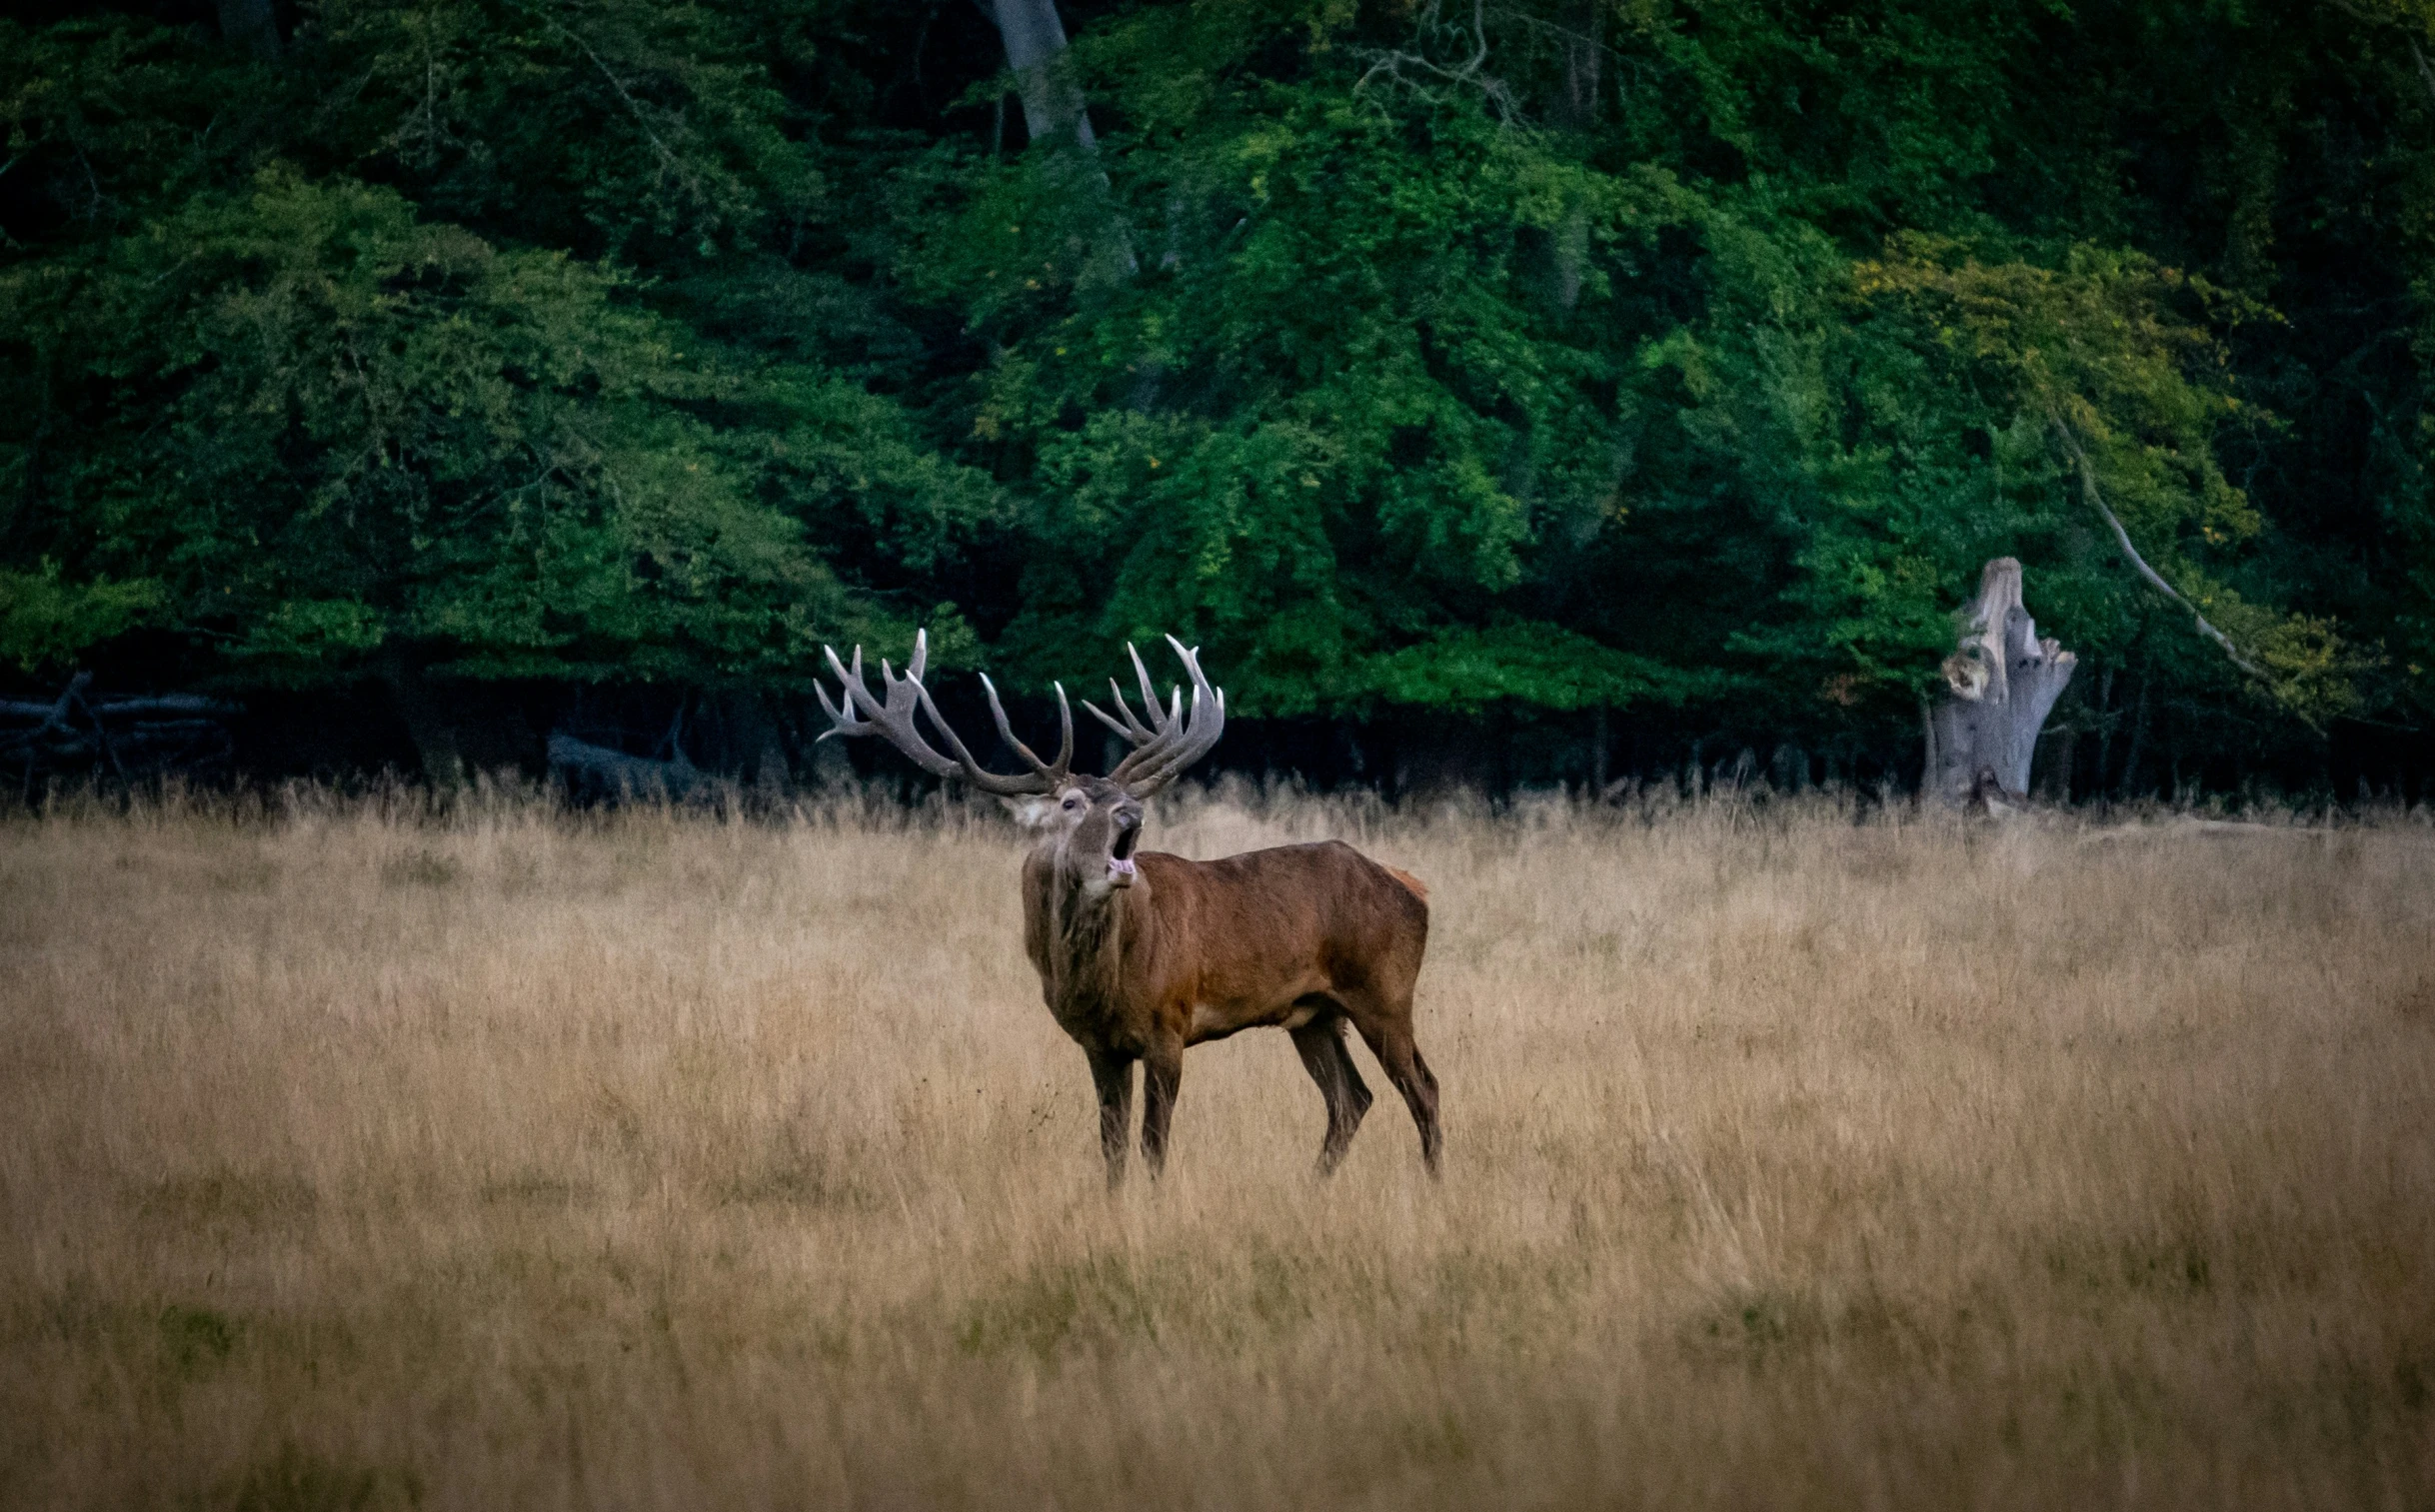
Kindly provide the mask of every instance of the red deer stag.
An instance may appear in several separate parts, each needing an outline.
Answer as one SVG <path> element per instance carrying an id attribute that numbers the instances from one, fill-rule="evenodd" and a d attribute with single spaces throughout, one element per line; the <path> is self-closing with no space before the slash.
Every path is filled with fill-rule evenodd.
<path id="1" fill-rule="evenodd" d="M 1284 1027 L 1325 1100 L 1328 1121 L 1318 1161 L 1322 1173 L 1335 1167 L 1371 1101 L 1342 1035 L 1347 1021 L 1360 1033 L 1410 1108 L 1428 1171 L 1437 1172 L 1441 1142 L 1437 1083 L 1413 1040 L 1412 997 L 1428 930 L 1424 887 L 1337 841 L 1263 849 L 1205 863 L 1138 849 L 1147 798 L 1215 748 L 1224 724 L 1223 694 L 1212 691 L 1194 653 L 1170 637 L 1194 684 L 1188 720 L 1177 688 L 1162 709 L 1138 653 L 1132 655 L 1149 723 L 1137 717 L 1112 679 L 1121 722 L 1087 702 L 1084 707 L 1134 748 L 1105 778 L 1073 773 L 1074 720 L 1061 685 L 1062 749 L 1046 763 L 1015 737 L 994 686 L 983 680 L 1000 736 L 1030 771 L 1008 776 L 985 770 L 942 717 L 923 682 L 928 645 L 921 635 L 904 676 L 880 663 L 884 699 L 868 689 L 859 647 L 850 668 L 827 653 L 844 695 L 837 705 L 819 690 L 835 736 L 880 735 L 924 769 L 997 795 L 1041 797 L 1046 830 L 1022 867 L 1026 944 L 1052 1015 L 1087 1053 L 1099 1095 L 1101 1140 L 1112 1187 L 1122 1181 L 1127 1157 L 1133 1062 L 1145 1062 L 1144 1158 L 1155 1176 L 1163 1166 L 1186 1047 L 1261 1025 Z M 953 755 L 942 756 L 917 728 L 918 711 Z"/>

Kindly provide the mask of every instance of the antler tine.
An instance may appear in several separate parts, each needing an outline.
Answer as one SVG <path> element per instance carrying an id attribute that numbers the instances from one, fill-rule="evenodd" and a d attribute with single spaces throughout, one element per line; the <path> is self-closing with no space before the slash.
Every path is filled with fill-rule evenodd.
<path id="1" fill-rule="evenodd" d="M 1034 759 L 1035 772 L 1028 775 L 1002 775 L 986 771 L 937 708 L 926 686 L 908 679 L 918 697 L 918 708 L 945 739 L 967 781 L 984 790 L 1004 797 L 1053 791 L 1058 778 Z"/>
<path id="2" fill-rule="evenodd" d="M 1156 731 L 1146 739 L 1138 740 L 1136 749 L 1108 773 L 1109 779 L 1129 784 L 1140 774 L 1164 759 L 1184 736 L 1185 728 L 1181 715 L 1183 707 L 1180 689 L 1173 688 L 1163 715 L 1154 701 L 1148 712 Z"/>
<path id="3" fill-rule="evenodd" d="M 927 746 L 911 723 L 913 700 L 900 698 L 900 691 L 919 688 L 912 679 L 895 680 L 885 660 L 882 665 L 883 684 L 888 694 L 885 704 L 868 689 L 861 648 L 856 646 L 851 670 L 840 660 L 832 647 L 823 646 L 826 660 L 840 683 L 842 697 L 838 704 L 831 704 L 825 686 L 815 683 L 822 707 L 834 724 L 822 737 L 882 735 L 919 765 L 939 776 L 961 775 L 956 764 Z M 918 643 L 916 656 L 919 661 L 923 651 Z"/>
<path id="4" fill-rule="evenodd" d="M 855 715 L 853 698 L 850 694 L 842 695 L 843 707 L 832 703 L 826 687 L 815 679 L 815 693 L 824 712 L 832 722 L 832 728 L 816 739 L 822 741 L 841 735 L 851 736 L 871 733 L 872 726 Z M 833 648 L 823 647 L 832 670 L 842 685 L 862 683 L 860 648 L 856 648 L 855 662 L 851 677 L 836 657 Z"/>
<path id="5" fill-rule="evenodd" d="M 1115 678 L 1109 680 L 1111 693 L 1124 722 L 1122 726 L 1087 701 L 1085 706 L 1113 732 L 1125 738 L 1137 748 L 1145 748 L 1158 737 L 1167 733 L 1174 710 L 1172 699 L 1169 718 L 1163 720 L 1154 685 L 1133 643 L 1128 642 L 1127 651 L 1137 674 L 1145 713 L 1150 723 L 1146 725 L 1135 718 L 1124 692 Z"/>
<path id="6" fill-rule="evenodd" d="M 1075 746 L 1074 722 L 1071 708 L 1061 682 L 1053 682 L 1060 706 L 1061 728 L 1061 747 L 1059 758 L 1054 764 L 1061 779 L 1070 774 Z"/>
<path id="7" fill-rule="evenodd" d="M 1122 777 L 1111 774 L 1140 796 L 1166 785 L 1205 751 L 1191 748 L 1192 736 L 1184 720 L 1176 717 L 1156 744 L 1144 748 L 1124 764 Z M 1204 704 L 1204 695 L 1197 688 L 1192 706 L 1192 727 L 1206 727 L 1201 715 Z M 1171 702 L 1171 710 L 1181 710 L 1180 690 L 1178 697 Z M 1222 704 L 1218 704 L 1221 719 Z"/>
<path id="8" fill-rule="evenodd" d="M 1129 641 L 1127 645 L 1127 651 L 1136 672 L 1146 715 L 1162 731 L 1166 728 L 1165 723 L 1158 720 L 1159 702 L 1153 683 L 1135 645 Z"/>
<path id="9" fill-rule="evenodd" d="M 1109 684 L 1113 698 L 1124 721 L 1123 726 L 1086 700 L 1083 706 L 1113 732 L 1136 745 L 1142 744 L 1152 738 L 1154 732 L 1136 719 L 1117 681 L 1111 677 Z"/>
<path id="10" fill-rule="evenodd" d="M 982 679 L 1000 737 L 1031 766 L 1036 774 L 1053 782 L 1063 782 L 1069 774 L 1074 748 L 1074 731 L 1071 710 L 1061 683 L 1055 685 L 1061 708 L 1062 743 L 1058 760 L 1053 764 L 1042 762 L 1032 750 L 1016 737 L 999 696 L 991 680 L 984 674 Z"/>
<path id="11" fill-rule="evenodd" d="M 927 663 L 927 633 L 920 633 L 906 673 L 900 678 L 885 659 L 881 664 L 885 701 L 870 691 L 863 672 L 861 649 L 857 646 L 851 671 L 831 648 L 823 647 L 830 668 L 840 681 L 844 707 L 831 703 L 825 688 L 815 683 L 823 709 L 831 718 L 834 727 L 821 738 L 879 734 L 922 768 L 944 777 L 960 777 L 981 790 L 1008 797 L 1053 790 L 1047 772 L 1034 757 L 1035 773 L 1023 776 L 1000 775 L 983 769 L 939 712 L 921 679 Z M 952 760 L 931 747 L 918 730 L 917 714 L 927 716 L 934 728 L 944 736 L 955 756 Z"/>
<path id="12" fill-rule="evenodd" d="M 1173 713 L 1162 733 L 1179 736 L 1173 744 L 1162 742 L 1155 756 L 1148 748 L 1135 754 L 1136 758 L 1148 756 L 1136 773 L 1130 771 L 1122 780 L 1136 796 L 1143 796 L 1162 788 L 1215 748 L 1222 734 L 1224 722 L 1223 692 L 1212 689 L 1198 662 L 1197 649 L 1188 649 L 1172 634 L 1167 641 L 1185 665 L 1194 686 L 1189 728 L 1177 721 Z M 1135 764 L 1131 757 L 1125 765 Z"/>
<path id="13" fill-rule="evenodd" d="M 1086 702 L 1086 707 L 1112 731 L 1130 742 L 1137 750 L 1129 755 L 1119 770 L 1138 765 L 1155 741 L 1168 734 L 1178 706 L 1171 697 L 1167 716 L 1162 718 L 1155 688 L 1134 644 L 1129 642 L 1126 649 L 1137 674 L 1148 725 L 1136 719 L 1123 691 L 1116 679 L 1110 678 L 1110 689 L 1123 720 L 1123 726 Z"/>

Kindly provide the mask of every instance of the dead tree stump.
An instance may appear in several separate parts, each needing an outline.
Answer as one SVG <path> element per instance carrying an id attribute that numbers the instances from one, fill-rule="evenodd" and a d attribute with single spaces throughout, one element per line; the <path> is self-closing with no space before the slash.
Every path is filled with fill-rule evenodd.
<path id="1" fill-rule="evenodd" d="M 1965 608 L 1957 649 L 1943 664 L 1947 695 L 1927 713 L 1922 793 L 1951 804 L 2020 802 L 2027 792 L 2035 747 L 2041 728 L 2072 676 L 2077 659 L 2051 638 L 2040 641 L 2023 603 L 2022 568 L 2016 559 L 2000 558 L 1986 563 L 1977 597 Z"/>

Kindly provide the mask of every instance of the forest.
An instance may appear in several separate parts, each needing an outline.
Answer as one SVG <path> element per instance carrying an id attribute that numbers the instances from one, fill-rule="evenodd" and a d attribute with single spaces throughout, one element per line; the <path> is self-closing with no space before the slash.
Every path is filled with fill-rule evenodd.
<path id="1" fill-rule="evenodd" d="M 964 723 L 986 670 L 1031 731 L 1171 633 L 1199 648 L 1232 716 L 1214 767 L 1386 789 L 1612 784 L 1663 772 L 1910 789 L 1960 612 L 1989 558 L 2018 558 L 2037 625 L 2078 659 L 2038 748 L 2038 790 L 2060 800 L 2251 792 L 2423 800 L 2435 784 L 2435 5 L 2425 0 L 31 0 L 0 31 L 0 786 L 177 772 L 208 781 L 391 769 L 446 785 L 503 766 L 539 777 L 568 750 L 780 786 L 842 769 L 813 698 L 825 644 L 901 660 L 926 627 L 940 701 Z"/>

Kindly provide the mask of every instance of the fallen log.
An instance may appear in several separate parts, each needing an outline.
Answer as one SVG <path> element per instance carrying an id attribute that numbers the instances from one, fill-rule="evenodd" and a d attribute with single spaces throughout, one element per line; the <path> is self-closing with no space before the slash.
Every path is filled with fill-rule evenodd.
<path id="1" fill-rule="evenodd" d="M 2090 830 L 2080 836 L 2082 843 L 2102 843 L 2134 839 L 2159 839 L 2191 836 L 2236 837 L 2240 836 L 2322 838 L 2337 832 L 2329 828 L 2204 818 L 2189 816 L 2161 823 L 2131 823 Z"/>
<path id="2" fill-rule="evenodd" d="M 154 695 L 80 696 L 91 675 L 85 672 L 57 701 L 0 700 L 0 719 L 35 720 L 45 726 L 64 725 L 70 708 L 80 707 L 95 719 L 139 718 L 147 716 L 167 716 L 215 721 L 238 714 L 237 707 L 197 695 Z"/>
<path id="3" fill-rule="evenodd" d="M 90 671 L 76 673 L 55 703 L 47 704 L 12 701 L 6 707 L 6 711 L 21 718 L 34 718 L 40 722 L 34 731 L 27 734 L 28 739 L 54 729 L 66 730 L 68 714 L 92 679 Z"/>
<path id="4" fill-rule="evenodd" d="M 663 760 L 641 757 L 577 739 L 562 732 L 552 732 L 547 747 L 550 766 L 572 789 L 585 787 L 620 796 L 683 798 L 713 783 L 714 778 L 693 764 L 680 748 L 673 759 Z"/>
<path id="5" fill-rule="evenodd" d="M 127 717 L 162 715 L 216 719 L 231 717 L 240 712 L 236 707 L 199 695 L 137 695 L 101 696 L 86 700 L 85 707 L 96 716 Z"/>
<path id="6" fill-rule="evenodd" d="M 83 765 L 94 776 L 106 772 L 122 785 L 174 769 L 192 769 L 227 759 L 234 745 L 224 720 L 240 711 L 202 696 L 184 694 L 103 696 L 90 693 L 91 672 L 78 672 L 55 701 L 0 700 L 0 758 L 23 762 L 19 774 L 20 795 L 31 795 L 37 773 L 59 774 Z"/>

